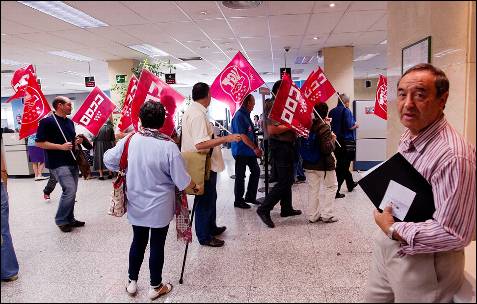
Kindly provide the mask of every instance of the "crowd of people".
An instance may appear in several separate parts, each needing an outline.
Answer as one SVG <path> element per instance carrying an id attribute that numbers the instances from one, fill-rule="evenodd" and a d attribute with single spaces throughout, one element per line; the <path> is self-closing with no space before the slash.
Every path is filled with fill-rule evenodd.
<path id="1" fill-rule="evenodd" d="M 199 82 L 192 87 L 193 102 L 184 113 L 180 140 L 176 141 L 160 132 L 165 120 L 165 110 L 162 104 L 150 101 L 142 105 L 139 116 L 142 127 L 139 132 L 122 135 L 116 145 L 112 144 L 114 136 L 110 125 L 105 126 L 102 135 L 97 136 L 96 147 L 102 145 L 100 154 L 94 157 L 95 168 L 101 170 L 118 171 L 122 154 L 127 152 L 127 217 L 133 231 L 133 238 L 129 252 L 129 265 L 126 291 L 133 296 L 138 292 L 137 281 L 147 245 L 150 244 L 150 281 L 149 298 L 154 299 L 170 292 L 174 286 L 163 281 L 164 248 L 169 226 L 178 203 L 187 187 L 203 194 L 195 196 L 195 231 L 199 245 L 221 247 L 226 243 L 219 237 L 227 228 L 218 224 L 216 218 L 217 174 L 225 169 L 221 148 L 223 143 L 231 143 L 235 164 L 234 207 L 249 209 L 251 204 L 259 205 L 256 211 L 261 221 L 270 228 L 275 227 L 270 212 L 280 202 L 280 217 L 299 216 L 303 211 L 294 208 L 292 188 L 300 167 L 308 184 L 308 221 L 331 223 L 338 221 L 333 208 L 334 201 L 345 196 L 339 192 L 344 181 L 350 192 L 357 186 L 349 170 L 355 138 L 355 129 L 359 127 L 349 109 L 349 98 L 343 94 L 339 96 L 337 106 L 329 112 L 327 103 L 317 103 L 308 141 L 299 140 L 292 128 L 267 118 L 275 98 L 266 100 L 262 124 L 259 117 L 250 118 L 255 102 L 253 95 L 247 95 L 232 120 L 232 134 L 216 138 L 212 125 L 207 118 L 207 109 L 212 101 L 208 84 Z M 400 120 L 406 130 L 400 140 L 399 151 L 432 185 L 436 209 L 433 219 L 422 223 L 395 222 L 390 207 L 374 212 L 375 223 L 382 230 L 376 236 L 366 296 L 368 302 L 416 301 L 449 302 L 463 283 L 464 248 L 475 235 L 476 178 L 475 147 L 467 143 L 448 123 L 443 112 L 449 93 L 449 82 L 443 71 L 429 64 L 422 64 L 409 69 L 398 82 L 397 97 Z M 74 216 L 75 201 L 79 171 L 73 157 L 76 144 L 84 145 L 88 140 L 76 134 L 73 122 L 67 117 L 71 112 L 71 100 L 60 95 L 53 102 L 54 114 L 41 120 L 36 137 L 36 146 L 45 150 L 47 167 L 56 181 L 61 184 L 62 192 L 55 221 L 62 233 L 86 225 Z M 13 280 L 17 276 L 18 266 L 8 227 L 8 197 L 6 193 L 6 175 L 2 159 L 2 280 Z M 265 131 L 271 152 L 272 169 L 276 183 L 261 204 L 256 199 L 260 170 L 257 160 L 263 153 L 257 138 L 257 130 Z M 207 153 L 207 173 L 203 187 L 195 183 L 187 170 L 181 152 Z M 300 145 L 310 145 L 320 157 L 315 159 L 301 153 Z M 272 90 L 275 97 L 281 84 L 278 80 Z M 245 189 L 245 179 L 247 166 L 250 172 L 248 184 Z M 57 126 L 63 130 L 66 142 Z"/>

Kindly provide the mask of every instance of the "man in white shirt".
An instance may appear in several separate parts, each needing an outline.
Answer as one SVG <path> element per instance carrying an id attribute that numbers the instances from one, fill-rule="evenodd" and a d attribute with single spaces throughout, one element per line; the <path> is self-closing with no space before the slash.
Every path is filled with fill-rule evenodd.
<path id="1" fill-rule="evenodd" d="M 231 142 L 236 142 L 241 140 L 240 134 L 233 134 L 222 137 L 214 138 L 213 133 L 213 129 L 207 117 L 207 108 L 211 102 L 210 88 L 207 84 L 199 82 L 194 85 L 192 91 L 192 96 L 193 102 L 185 112 L 182 119 L 182 136 L 181 151 L 208 151 L 212 148 L 210 179 L 205 181 L 204 190 L 204 194 L 195 197 L 194 204 L 196 205 L 195 214 L 195 227 L 198 240 L 200 244 L 213 247 L 220 247 L 224 245 L 224 241 L 215 237 L 226 231 L 226 226 L 218 227 L 216 223 L 216 206 L 217 194 L 216 189 L 217 173 L 223 171 L 225 167 L 221 152 L 220 146 L 224 143 Z"/>

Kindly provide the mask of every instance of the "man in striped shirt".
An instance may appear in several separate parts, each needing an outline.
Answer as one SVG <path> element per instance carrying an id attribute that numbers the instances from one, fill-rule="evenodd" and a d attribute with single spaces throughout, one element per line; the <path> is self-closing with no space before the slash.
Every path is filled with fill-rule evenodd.
<path id="1" fill-rule="evenodd" d="M 436 208 L 433 219 L 418 223 L 408 222 L 394 222 L 391 207 L 385 208 L 383 212 L 374 211 L 375 221 L 381 230 L 376 236 L 373 257 L 365 302 L 450 302 L 461 286 L 464 278 L 464 249 L 475 236 L 476 214 L 476 170 L 475 147 L 466 143 L 464 139 L 447 121 L 443 112 L 449 93 L 449 82 L 443 71 L 429 64 L 419 64 L 409 69 L 398 82 L 397 99 L 401 122 L 407 129 L 401 137 L 398 150 L 431 184 Z"/>

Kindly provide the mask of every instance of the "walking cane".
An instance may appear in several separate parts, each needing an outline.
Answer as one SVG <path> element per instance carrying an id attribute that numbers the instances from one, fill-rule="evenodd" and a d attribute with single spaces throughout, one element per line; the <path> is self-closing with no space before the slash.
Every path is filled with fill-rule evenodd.
<path id="1" fill-rule="evenodd" d="M 187 242 L 186 245 L 183 261 L 182 267 L 181 274 L 179 282 L 181 284 L 183 284 L 183 277 L 186 260 L 188 248 L 189 242 Z M 196 201 L 194 200 L 193 208 L 192 211 L 191 216 L 190 227 L 192 227 L 192 224 L 194 216 L 196 205 Z"/>

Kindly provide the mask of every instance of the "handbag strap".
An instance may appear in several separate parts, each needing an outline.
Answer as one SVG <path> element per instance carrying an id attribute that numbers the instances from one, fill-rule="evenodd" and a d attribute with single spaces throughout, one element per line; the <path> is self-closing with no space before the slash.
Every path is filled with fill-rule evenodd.
<path id="1" fill-rule="evenodd" d="M 123 171 L 127 168 L 128 164 L 128 151 L 129 143 L 134 133 L 130 135 L 129 136 L 126 140 L 125 144 L 121 157 L 119 167 L 120 167 L 120 171 Z"/>

